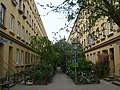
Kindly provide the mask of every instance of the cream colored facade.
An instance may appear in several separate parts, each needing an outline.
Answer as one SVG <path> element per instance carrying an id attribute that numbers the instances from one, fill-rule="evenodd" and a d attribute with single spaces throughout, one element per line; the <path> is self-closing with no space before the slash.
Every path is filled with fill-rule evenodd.
<path id="1" fill-rule="evenodd" d="M 31 48 L 30 41 L 30 36 L 34 36 L 33 35 L 42 37 L 43 36 L 47 36 L 46 32 L 45 30 L 41 19 L 36 6 L 34 0 L 0 0 L 0 75 L 4 75 L 8 73 L 9 70 L 9 73 L 16 72 L 20 72 L 30 68 L 34 63 L 38 63 L 36 62 L 37 58 L 37 53 Z"/>
<path id="2" fill-rule="evenodd" d="M 97 57 L 97 53 L 103 53 L 101 52 L 106 51 L 108 53 L 109 57 L 109 64 L 110 70 L 109 72 L 111 75 L 120 76 L 120 30 L 118 26 L 114 23 L 113 22 L 109 22 L 109 21 L 108 17 L 102 17 L 96 22 L 95 26 L 91 26 L 89 25 L 87 17 L 90 15 L 85 11 L 83 11 L 83 12 L 79 14 L 75 22 L 71 32 L 68 39 L 68 42 L 71 43 L 74 38 L 78 38 L 80 43 L 82 44 L 85 51 L 86 58 L 90 60 L 95 63 L 96 63 L 98 58 Z"/>

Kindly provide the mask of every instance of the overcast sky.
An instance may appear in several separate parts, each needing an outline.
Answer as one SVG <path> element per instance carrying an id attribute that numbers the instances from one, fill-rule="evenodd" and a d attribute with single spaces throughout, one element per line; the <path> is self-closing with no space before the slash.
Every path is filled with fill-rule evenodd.
<path id="1" fill-rule="evenodd" d="M 68 20 L 64 19 L 64 15 L 62 14 L 57 13 L 53 12 L 49 13 L 47 16 L 43 16 L 41 15 L 45 15 L 50 9 L 44 10 L 46 9 L 42 9 L 42 7 L 40 7 L 37 3 L 37 7 L 39 12 L 41 16 L 41 18 L 43 23 L 49 39 L 54 42 L 53 40 L 55 40 L 55 37 L 58 41 L 61 37 L 62 39 L 65 35 L 66 39 L 67 39 L 69 35 L 70 31 L 69 33 L 67 32 L 66 31 L 66 30 L 59 31 L 60 29 L 60 28 L 64 27 L 64 26 L 67 21 Z M 37 2 L 41 4 L 46 4 L 52 2 L 53 5 L 57 5 L 63 2 L 65 0 L 35 0 L 35 2 Z M 56 37 L 55 35 L 56 32 Z"/>

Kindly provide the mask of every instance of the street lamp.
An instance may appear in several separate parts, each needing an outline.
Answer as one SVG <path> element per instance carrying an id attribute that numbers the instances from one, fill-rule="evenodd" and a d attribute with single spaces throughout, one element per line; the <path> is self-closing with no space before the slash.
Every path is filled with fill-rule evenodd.
<path id="1" fill-rule="evenodd" d="M 77 85 L 77 68 L 78 64 L 77 55 L 77 47 L 79 43 L 78 44 L 78 39 L 76 39 L 78 38 L 74 39 L 73 43 L 72 41 L 73 48 L 75 52 L 75 54 L 73 60 L 75 64 L 74 66 L 75 68 L 75 82 Z"/>

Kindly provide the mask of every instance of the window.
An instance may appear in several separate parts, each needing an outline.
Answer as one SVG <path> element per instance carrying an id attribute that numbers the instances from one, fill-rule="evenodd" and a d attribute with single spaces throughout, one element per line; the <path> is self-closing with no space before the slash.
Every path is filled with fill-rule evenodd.
<path id="1" fill-rule="evenodd" d="M 21 9 L 21 0 L 18 0 L 18 9 Z"/>
<path id="2" fill-rule="evenodd" d="M 96 34 L 97 37 L 95 38 L 99 39 L 100 37 L 99 32 L 99 28 L 97 28 L 96 33 Z"/>
<path id="3" fill-rule="evenodd" d="M 108 33 L 109 35 L 112 31 L 113 27 L 112 28 L 112 23 L 109 19 L 108 24 Z"/>
<path id="4" fill-rule="evenodd" d="M 17 36 L 20 36 L 21 26 L 19 21 L 17 24 Z"/>
<path id="5" fill-rule="evenodd" d="M 28 53 L 28 64 L 30 64 L 30 53 Z"/>
<path id="6" fill-rule="evenodd" d="M 32 3 L 32 0 L 30 0 L 30 3 Z"/>
<path id="7" fill-rule="evenodd" d="M 93 53 L 93 63 L 96 64 L 96 55 L 97 54 Z"/>
<path id="8" fill-rule="evenodd" d="M 105 37 L 105 28 L 103 23 L 101 26 L 102 34 L 102 38 Z"/>
<path id="9" fill-rule="evenodd" d="M 25 15 L 25 5 L 23 3 L 23 15 Z"/>
<path id="10" fill-rule="evenodd" d="M 28 53 L 26 51 L 25 56 L 25 64 L 28 64 L 27 59 L 28 61 Z"/>
<path id="11" fill-rule="evenodd" d="M 21 50 L 20 62 L 21 66 L 23 64 L 24 54 L 23 50 L 22 52 Z"/>
<path id="12" fill-rule="evenodd" d="M 36 28 L 36 24 L 34 22 L 34 31 Z"/>
<path id="13" fill-rule="evenodd" d="M 26 42 L 28 42 L 28 31 L 26 31 Z"/>
<path id="14" fill-rule="evenodd" d="M 31 34 L 29 32 L 29 44 L 31 40 Z"/>
<path id="15" fill-rule="evenodd" d="M 33 19 L 32 18 L 32 28 L 34 24 Z"/>
<path id="16" fill-rule="evenodd" d="M 88 35 L 87 38 L 87 44 L 90 44 L 90 35 Z"/>
<path id="17" fill-rule="evenodd" d="M 5 13 L 5 7 L 2 3 L 0 6 L 0 24 L 4 25 Z"/>
<path id="18" fill-rule="evenodd" d="M 22 29 L 21 36 L 22 34 L 22 39 L 24 39 L 25 31 L 23 26 L 22 25 Z"/>
<path id="19" fill-rule="evenodd" d="M 11 13 L 10 20 L 10 31 L 13 32 L 14 26 L 14 17 Z"/>
<path id="20" fill-rule="evenodd" d="M 29 17 L 29 12 L 27 10 L 27 19 L 28 23 L 30 18 Z"/>
<path id="21" fill-rule="evenodd" d="M 16 49 L 16 64 L 20 63 L 19 62 L 19 49 Z"/>
<path id="22" fill-rule="evenodd" d="M 31 14 L 29 17 L 29 23 L 31 26 Z"/>

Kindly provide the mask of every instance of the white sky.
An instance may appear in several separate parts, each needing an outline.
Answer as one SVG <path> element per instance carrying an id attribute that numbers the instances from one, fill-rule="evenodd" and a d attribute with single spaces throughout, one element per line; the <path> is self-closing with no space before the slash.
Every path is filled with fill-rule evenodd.
<path id="1" fill-rule="evenodd" d="M 55 39 L 53 37 L 57 38 L 58 41 L 60 38 L 59 36 L 61 36 L 62 39 L 65 35 L 66 39 L 66 41 L 69 35 L 68 31 L 67 33 L 66 30 L 59 31 L 60 29 L 60 28 L 64 27 L 64 26 L 67 21 L 66 19 L 63 19 L 64 15 L 62 14 L 52 12 L 50 13 L 46 16 L 41 16 L 42 21 L 48 36 L 49 40 L 53 41 L 54 42 L 53 40 Z M 44 5 L 45 4 L 52 2 L 53 5 L 57 5 L 62 3 L 64 0 L 36 0 L 34 1 Z M 40 15 L 46 15 L 47 11 L 50 11 L 48 9 L 46 10 L 41 8 L 43 7 L 40 7 L 37 3 L 38 12 L 39 10 Z M 51 32 L 56 32 L 54 33 L 58 32 L 55 37 L 54 35 L 55 34 Z M 68 29 L 71 30 L 71 29 L 72 28 Z"/>

